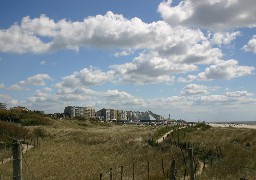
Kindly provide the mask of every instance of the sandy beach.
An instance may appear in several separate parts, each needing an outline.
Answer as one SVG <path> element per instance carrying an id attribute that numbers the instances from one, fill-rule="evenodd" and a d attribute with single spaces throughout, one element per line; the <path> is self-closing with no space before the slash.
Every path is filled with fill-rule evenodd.
<path id="1" fill-rule="evenodd" d="M 210 126 L 215 127 L 224 127 L 222 128 L 227 127 L 242 128 L 256 129 L 256 125 L 244 124 L 229 123 L 208 123 Z"/>

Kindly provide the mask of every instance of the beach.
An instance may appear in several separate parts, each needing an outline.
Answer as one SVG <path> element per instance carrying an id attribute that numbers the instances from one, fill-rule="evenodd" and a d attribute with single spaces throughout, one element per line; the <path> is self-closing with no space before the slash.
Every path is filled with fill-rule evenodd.
<path id="1" fill-rule="evenodd" d="M 209 123 L 207 124 L 213 127 L 224 127 L 222 128 L 228 127 L 241 128 L 256 129 L 256 124 L 250 124 L 234 123 Z"/>

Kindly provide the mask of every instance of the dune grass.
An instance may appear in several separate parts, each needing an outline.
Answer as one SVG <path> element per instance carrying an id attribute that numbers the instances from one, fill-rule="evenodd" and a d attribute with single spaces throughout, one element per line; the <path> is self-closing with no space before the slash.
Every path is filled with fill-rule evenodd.
<path id="1" fill-rule="evenodd" d="M 229 128 L 212 128 L 206 127 L 197 128 L 188 128 L 179 130 L 174 133 L 173 138 L 177 139 L 179 133 L 180 142 L 189 142 L 193 145 L 195 157 L 198 160 L 205 160 L 207 168 L 203 172 L 200 176 L 196 178 L 200 179 L 238 179 L 242 178 L 253 179 L 256 177 L 256 153 L 255 155 L 256 147 L 256 130 L 252 129 L 242 129 L 227 127 Z M 217 157 L 220 152 L 223 157 Z"/>
<path id="2" fill-rule="evenodd" d="M 109 170 L 113 167 L 113 179 L 120 179 L 120 167 L 124 166 L 124 172 L 123 179 L 131 179 L 133 172 L 133 163 L 134 165 L 136 179 L 147 179 L 148 163 L 149 161 L 150 175 L 150 179 L 163 179 L 162 166 L 162 157 L 164 160 L 164 167 L 166 171 L 169 167 L 169 163 L 175 152 L 179 150 L 174 148 L 169 151 L 164 151 L 154 146 L 148 145 L 148 138 L 153 136 L 157 132 L 160 127 L 138 126 L 121 126 L 109 124 L 108 125 L 94 122 L 70 121 L 63 120 L 54 122 L 49 126 L 41 127 L 45 136 L 40 139 L 40 147 L 37 147 L 25 154 L 24 159 L 24 169 L 23 173 L 24 179 L 99 179 L 101 172 L 104 179 L 109 178 Z M 5 169 L 7 174 L 11 175 L 11 163 L 5 165 Z M 31 132 L 35 127 L 30 128 Z"/>
<path id="3" fill-rule="evenodd" d="M 205 159 L 206 169 L 199 175 L 197 175 L 197 179 L 239 179 L 243 177 L 251 179 L 255 178 L 256 157 L 255 153 L 256 147 L 256 131 L 249 129 L 221 128 L 211 128 L 204 125 L 176 130 L 172 134 L 163 144 L 151 144 L 147 142 L 149 138 L 156 138 L 171 128 L 163 127 L 139 126 L 121 126 L 108 123 L 104 123 L 75 120 L 54 120 L 48 126 L 32 127 L 25 127 L 31 132 L 40 136 L 40 147 L 36 147 L 25 154 L 23 164 L 23 173 L 24 179 L 84 179 L 88 180 L 93 179 L 99 179 L 101 172 L 104 179 L 109 179 L 109 170 L 113 167 L 113 179 L 120 179 L 121 165 L 124 169 L 123 179 L 132 179 L 133 171 L 133 163 L 135 171 L 135 179 L 147 179 L 148 163 L 149 161 L 150 179 L 165 179 L 169 170 L 171 160 L 176 158 L 177 176 L 179 178 L 183 177 L 184 168 L 182 155 L 180 150 L 175 144 L 169 143 L 179 139 L 179 143 L 189 143 L 193 145 L 196 163 Z M 11 163 L 8 163 L 3 166 L 0 165 L 0 172 L 3 179 L 11 179 L 12 169 Z M 216 155 L 216 149 L 220 148 L 223 156 L 218 159 Z M 164 168 L 165 174 L 163 177 L 162 158 L 164 161 Z M 208 159 L 209 152 L 212 152 L 212 160 Z"/>

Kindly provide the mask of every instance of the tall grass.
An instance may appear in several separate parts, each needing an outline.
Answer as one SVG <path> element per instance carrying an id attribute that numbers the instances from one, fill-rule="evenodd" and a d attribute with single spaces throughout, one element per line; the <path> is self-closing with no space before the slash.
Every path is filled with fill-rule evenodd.
<path id="1" fill-rule="evenodd" d="M 102 173 L 105 180 L 109 177 L 109 169 L 113 167 L 113 175 L 114 179 L 120 179 L 120 167 L 124 166 L 124 179 L 131 179 L 132 175 L 133 162 L 135 169 L 135 175 L 136 179 L 142 179 L 147 178 L 147 160 L 150 164 L 150 175 L 151 179 L 163 179 L 161 165 L 163 157 L 164 159 L 165 170 L 169 169 L 169 163 L 174 155 L 178 153 L 178 149 L 174 148 L 168 151 L 164 151 L 159 148 L 148 145 L 147 141 L 148 137 L 155 133 L 157 129 L 152 127 L 130 126 L 124 126 L 110 125 L 112 126 L 91 125 L 84 126 L 78 121 L 69 122 L 65 121 L 59 121 L 50 126 L 46 126 L 45 131 L 46 137 L 41 140 L 40 147 L 33 150 L 25 154 L 24 169 L 24 179 L 99 179 L 100 173 Z M 11 167 L 9 170 L 11 174 Z"/>
<path id="2" fill-rule="evenodd" d="M 252 129 L 223 128 L 213 128 L 202 126 L 201 128 L 197 128 L 193 127 L 192 128 L 182 129 L 176 132 L 176 136 L 174 133 L 174 138 L 177 138 L 177 133 L 180 133 L 180 142 L 190 142 L 194 147 L 196 159 L 200 160 L 204 159 L 207 164 L 207 168 L 198 179 L 239 179 L 243 177 L 250 179 L 254 179 L 256 176 L 255 167 L 256 169 L 256 130 Z M 217 154 L 221 150 L 223 157 L 218 157 Z"/>
<path id="3" fill-rule="evenodd" d="M 30 131 L 41 134 L 40 147 L 37 147 L 25 154 L 23 166 L 24 179 L 99 179 L 100 173 L 103 173 L 103 179 L 109 179 L 109 169 L 113 167 L 113 179 L 120 179 L 120 166 L 124 167 L 124 179 L 132 179 L 132 174 L 133 162 L 135 169 L 135 179 L 147 179 L 147 160 L 150 164 L 150 179 L 166 179 L 166 173 L 169 169 L 172 158 L 176 158 L 177 168 L 177 174 L 178 178 L 183 177 L 184 167 L 180 149 L 175 144 L 171 143 L 179 138 L 180 143 L 189 142 L 193 145 L 196 163 L 200 160 L 204 159 L 203 155 L 209 151 L 216 152 L 216 147 L 220 147 L 224 157 L 214 159 L 212 162 L 206 161 L 206 168 L 197 179 L 239 179 L 242 177 L 253 179 L 256 175 L 255 169 L 256 165 L 256 131 L 248 129 L 220 128 L 212 128 L 203 125 L 177 130 L 175 130 L 169 138 L 163 144 L 155 145 L 148 144 L 148 138 L 152 137 L 155 138 L 170 129 L 160 127 L 138 126 L 121 126 L 110 124 L 104 124 L 85 121 L 74 121 L 58 120 L 47 126 L 41 127 L 30 127 Z M 11 175 L 11 162 L 5 165 L 5 172 Z M 163 177 L 161 163 L 163 157 L 164 163 L 165 177 Z"/>

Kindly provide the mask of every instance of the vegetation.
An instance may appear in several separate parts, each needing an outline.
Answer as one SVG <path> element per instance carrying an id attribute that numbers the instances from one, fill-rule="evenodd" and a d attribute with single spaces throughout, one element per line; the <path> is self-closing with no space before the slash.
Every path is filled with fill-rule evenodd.
<path id="1" fill-rule="evenodd" d="M 2 121 L 6 121 L 16 123 L 22 124 L 20 125 L 24 126 L 28 126 L 45 125 L 49 125 L 50 122 L 48 118 L 42 114 L 35 112 L 30 111 L 12 110 L 0 110 L 0 120 Z"/>
<path id="2" fill-rule="evenodd" d="M 193 146 L 195 160 L 197 165 L 199 166 L 200 162 L 206 167 L 202 172 L 200 176 L 196 177 L 199 179 L 238 179 L 242 178 L 253 179 L 256 175 L 254 170 L 256 166 L 256 156 L 255 152 L 256 148 L 256 130 L 252 129 L 226 128 L 212 128 L 208 125 L 203 123 L 192 127 L 176 130 L 166 142 L 165 140 L 165 146 L 169 147 L 176 142 L 179 147 L 185 151 L 189 146 Z"/>
<path id="3" fill-rule="evenodd" d="M 198 172 L 203 163 L 205 168 L 201 173 L 197 174 L 197 179 L 239 179 L 243 177 L 250 179 L 256 177 L 255 167 L 256 165 L 256 131 L 251 129 L 221 128 L 213 128 L 203 123 L 198 124 L 187 128 L 179 129 L 175 128 L 169 137 L 162 144 L 149 143 L 148 139 L 152 138 L 156 139 L 173 129 L 173 127 L 149 126 L 121 126 L 109 123 L 101 123 L 96 121 L 78 120 L 50 120 L 50 125 L 44 126 L 31 126 L 24 129 L 27 133 L 23 134 L 17 137 L 28 137 L 28 133 L 36 137 L 40 137 L 40 147 L 37 147 L 25 154 L 23 166 L 24 179 L 99 179 L 100 173 L 103 173 L 103 179 L 109 179 L 109 168 L 113 168 L 113 179 L 120 179 L 120 167 L 124 166 L 124 174 L 123 179 L 132 179 L 133 163 L 135 170 L 135 179 L 147 179 L 147 161 L 150 165 L 150 175 L 151 179 L 165 179 L 172 159 L 176 159 L 177 177 L 178 179 L 188 175 L 187 149 L 192 146 L 194 151 L 195 164 Z M 6 177 L 12 174 L 11 162 L 4 165 L 0 165 L 0 174 L 4 172 Z M 163 169 L 162 166 L 162 158 L 163 160 Z"/>

